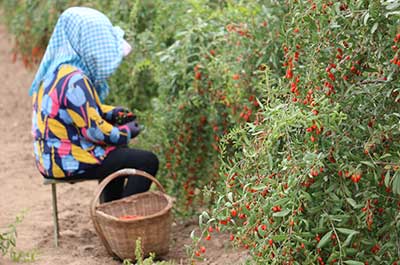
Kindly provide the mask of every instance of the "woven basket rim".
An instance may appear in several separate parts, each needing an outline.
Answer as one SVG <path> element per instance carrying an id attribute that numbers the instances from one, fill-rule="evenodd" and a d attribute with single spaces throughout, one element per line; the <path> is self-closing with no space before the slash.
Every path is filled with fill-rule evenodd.
<path id="1" fill-rule="evenodd" d="M 101 204 L 97 206 L 96 207 L 96 214 L 97 214 L 111 221 L 114 221 L 124 223 L 133 223 L 138 221 L 152 219 L 166 214 L 173 206 L 174 198 L 173 198 L 167 194 L 164 193 L 159 191 L 148 191 L 142 193 L 136 194 L 117 200 L 113 201 L 108 204 L 112 205 L 113 204 L 117 204 L 121 202 L 128 201 L 132 200 L 132 198 L 147 196 L 149 194 L 157 194 L 157 196 L 163 197 L 167 199 L 167 204 L 164 208 L 157 212 L 153 214 L 139 217 L 131 220 L 122 220 L 114 216 L 97 209 Z"/>

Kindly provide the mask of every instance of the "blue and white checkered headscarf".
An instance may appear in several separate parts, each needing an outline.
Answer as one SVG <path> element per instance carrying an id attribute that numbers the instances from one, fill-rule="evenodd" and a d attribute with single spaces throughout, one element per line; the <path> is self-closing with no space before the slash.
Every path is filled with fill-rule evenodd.
<path id="1" fill-rule="evenodd" d="M 82 7 L 71 7 L 64 11 L 59 18 L 56 25 L 37 73 L 30 89 L 30 96 L 38 90 L 42 81 L 49 75 L 53 73 L 60 64 L 70 64 L 80 69 L 87 75 L 94 85 L 101 99 L 104 100 L 108 93 L 109 89 L 106 80 L 119 66 L 123 57 L 123 37 L 124 33 L 122 29 L 118 27 L 113 27 L 110 21 L 105 15 L 98 11 L 90 8 Z"/>

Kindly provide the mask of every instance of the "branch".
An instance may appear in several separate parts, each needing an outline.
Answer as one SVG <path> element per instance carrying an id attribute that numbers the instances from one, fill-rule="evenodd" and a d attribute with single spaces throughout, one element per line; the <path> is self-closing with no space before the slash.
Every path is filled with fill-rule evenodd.
<path id="1" fill-rule="evenodd" d="M 374 80 L 364 80 L 357 83 L 356 85 L 360 85 L 373 84 L 380 84 L 389 82 L 386 80 L 380 79 L 376 79 Z"/>
<path id="2" fill-rule="evenodd" d="M 341 244 L 340 239 L 338 235 L 334 225 L 330 217 L 327 213 L 327 212 L 324 211 L 327 216 L 333 230 L 334 234 L 335 234 L 339 249 L 340 257 L 339 256 L 340 264 L 343 264 L 342 256 L 343 254 L 343 250 Z"/>

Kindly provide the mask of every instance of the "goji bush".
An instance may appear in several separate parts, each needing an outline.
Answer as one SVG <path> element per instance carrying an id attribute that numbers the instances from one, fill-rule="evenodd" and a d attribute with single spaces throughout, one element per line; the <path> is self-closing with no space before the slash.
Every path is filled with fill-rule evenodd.
<path id="1" fill-rule="evenodd" d="M 216 229 L 231 232 L 230 238 L 235 245 L 249 250 L 253 262 L 259 264 L 398 264 L 400 255 L 399 234 L 400 224 L 400 172 L 399 168 L 400 112 L 398 47 L 400 39 L 399 16 L 400 3 L 393 1 L 287 1 L 285 6 L 278 4 L 269 7 L 284 10 L 279 29 L 273 42 L 280 45 L 281 52 L 270 53 L 246 87 L 262 87 L 263 93 L 258 99 L 260 107 L 255 116 L 244 125 L 235 126 L 221 141 L 222 163 L 220 172 L 223 183 L 208 192 L 218 198 L 210 211 L 205 211 L 200 217 L 202 235 L 194 238 L 199 248 L 202 240 L 211 240 Z M 252 43 L 256 42 L 257 29 L 248 24 L 245 36 L 251 36 Z M 282 66 L 277 67 L 266 60 L 276 54 Z M 202 256 L 200 249 L 193 252 L 193 256 Z M 267 28 L 271 25 L 267 19 Z"/>
<path id="2" fill-rule="evenodd" d="M 129 106 L 135 110 L 146 129 L 140 137 L 140 146 L 154 151 L 159 155 L 161 168 L 158 177 L 172 195 L 177 197 L 177 211 L 183 214 L 192 214 L 195 210 L 204 209 L 200 217 L 201 234 L 193 233 L 196 244 L 191 254 L 201 257 L 208 253 L 201 246 L 201 240 L 212 240 L 216 231 L 229 231 L 232 244 L 248 249 L 255 264 L 397 264 L 400 254 L 400 201 L 400 147 L 400 93 L 399 82 L 400 2 L 393 0 L 330 1 L 326 0 L 259 0 L 239 1 L 205 0 L 181 1 L 176 0 L 134 1 L 1 1 L 8 24 L 16 36 L 17 44 L 22 54 L 31 54 L 35 44 L 43 49 L 58 15 L 67 6 L 82 4 L 100 9 L 125 30 L 134 50 L 110 81 L 111 92 L 107 102 Z M 49 5 L 41 11 L 48 15 L 34 16 L 42 5 Z"/>
<path id="3" fill-rule="evenodd" d="M 33 66 L 43 53 L 48 39 L 60 13 L 69 6 L 82 5 L 97 8 L 107 14 L 114 24 L 121 26 L 126 31 L 126 38 L 133 44 L 134 52 L 126 58 L 117 72 L 110 80 L 111 92 L 107 99 L 108 103 L 128 106 L 135 111 L 146 128 L 140 138 L 140 146 L 153 150 L 158 154 L 161 162 L 160 179 L 170 192 L 177 197 L 181 214 L 190 214 L 199 205 L 207 205 L 213 198 L 205 198 L 200 191 L 205 185 L 219 181 L 219 140 L 234 124 L 249 121 L 258 107 L 256 99 L 257 88 L 248 87 L 251 76 L 252 66 L 242 70 L 240 65 L 261 64 L 259 55 L 250 50 L 246 52 L 246 58 L 240 59 L 241 53 L 239 49 L 228 58 L 244 61 L 218 68 L 217 61 L 227 59 L 222 56 L 237 44 L 226 46 L 226 38 L 231 38 L 230 42 L 236 41 L 236 35 L 244 36 L 248 45 L 251 45 L 251 36 L 247 36 L 245 24 L 252 19 L 253 14 L 262 12 L 267 13 L 255 0 L 246 4 L 228 3 L 224 1 L 116 1 L 60 1 L 26 0 L 12 1 L 2 0 L 6 23 L 15 37 L 15 57 L 20 56 L 27 67 Z M 253 21 L 259 24 L 260 33 L 265 27 L 263 21 Z M 34 51 L 39 51 L 38 56 L 34 57 Z M 224 91 L 228 85 L 229 90 Z"/>

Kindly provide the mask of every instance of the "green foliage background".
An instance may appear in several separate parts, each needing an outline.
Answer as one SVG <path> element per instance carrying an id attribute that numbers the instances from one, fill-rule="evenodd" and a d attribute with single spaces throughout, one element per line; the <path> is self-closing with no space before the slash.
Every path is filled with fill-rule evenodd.
<path id="1" fill-rule="evenodd" d="M 400 217 L 399 213 L 400 175 L 400 93 L 399 80 L 400 4 L 397 0 L 367 1 L 289 0 L 283 1 L 263 0 L 233 1 L 223 0 L 87 1 L 1 0 L 6 22 L 15 36 L 16 50 L 27 66 L 38 61 L 60 12 L 69 6 L 84 5 L 97 8 L 107 14 L 113 23 L 122 27 L 135 49 L 109 82 L 112 88 L 108 103 L 128 106 L 137 112 L 146 129 L 139 139 L 140 147 L 155 151 L 162 162 L 158 177 L 171 193 L 178 198 L 177 213 L 189 216 L 199 209 L 206 209 L 199 217 L 203 236 L 194 237 L 200 245 L 210 226 L 231 232 L 234 244 L 249 249 L 255 263 L 264 264 L 396 264 L 400 253 Z"/>

